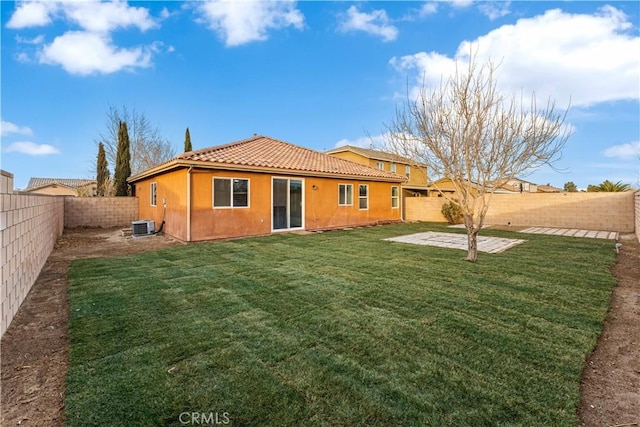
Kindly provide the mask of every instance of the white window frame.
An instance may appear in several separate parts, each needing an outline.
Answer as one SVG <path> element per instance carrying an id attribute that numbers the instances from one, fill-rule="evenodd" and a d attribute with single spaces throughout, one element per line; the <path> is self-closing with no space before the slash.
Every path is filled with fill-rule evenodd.
<path id="1" fill-rule="evenodd" d="M 400 193 L 399 186 L 392 186 L 391 189 L 391 205 L 392 209 L 399 209 L 399 197 Z M 394 196 L 394 189 L 396 193 Z"/>
<path id="2" fill-rule="evenodd" d="M 157 206 L 157 182 L 151 182 L 150 187 L 150 206 Z"/>
<path id="3" fill-rule="evenodd" d="M 306 230 L 306 197 L 305 190 L 306 180 L 303 178 L 294 178 L 283 176 L 271 176 L 271 232 L 274 233 L 286 232 L 294 230 Z M 288 228 L 274 229 L 274 217 L 273 213 L 274 197 L 273 187 L 275 179 L 288 181 L 287 202 L 287 216 L 290 217 L 291 202 L 290 199 L 290 189 L 291 181 L 300 181 L 302 186 L 301 188 L 302 192 L 301 207 L 302 208 L 301 215 L 301 227 L 290 227 Z"/>
<path id="4" fill-rule="evenodd" d="M 384 170 L 384 163 L 382 162 L 377 162 L 376 165 L 377 169 L 382 170 Z"/>
<path id="5" fill-rule="evenodd" d="M 396 165 L 395 163 L 391 163 L 390 166 L 390 170 L 392 173 L 396 173 Z"/>
<path id="6" fill-rule="evenodd" d="M 248 178 L 228 177 L 216 176 L 212 178 L 212 209 L 245 209 L 250 208 L 250 179 Z M 230 198 L 228 206 L 215 206 L 215 179 L 221 180 L 225 180 L 230 181 Z M 235 206 L 233 203 L 234 199 L 233 182 L 235 180 L 242 180 L 247 181 L 247 206 Z"/>
<path id="7" fill-rule="evenodd" d="M 359 203 L 358 204 L 359 210 L 368 210 L 369 208 L 369 185 L 365 184 L 359 184 L 358 189 L 358 199 Z M 366 190 L 366 194 L 365 196 L 361 196 L 360 194 L 360 190 L 363 186 Z M 361 200 L 365 200 L 366 202 L 366 207 L 361 207 Z"/>
<path id="8" fill-rule="evenodd" d="M 405 174 L 408 180 L 409 178 L 410 180 L 411 171 L 411 167 L 409 166 L 405 166 Z"/>
<path id="9" fill-rule="evenodd" d="M 353 184 L 338 184 L 338 206 L 353 206 Z M 345 194 L 345 203 L 341 203 L 340 197 L 341 195 L 341 188 L 344 188 Z M 350 193 L 346 190 L 350 187 L 351 191 Z M 348 197 L 350 194 L 350 198 Z"/>

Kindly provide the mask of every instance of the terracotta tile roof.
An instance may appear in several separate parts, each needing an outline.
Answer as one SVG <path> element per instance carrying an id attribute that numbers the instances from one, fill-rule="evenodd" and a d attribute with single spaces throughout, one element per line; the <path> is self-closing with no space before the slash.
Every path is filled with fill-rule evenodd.
<path id="1" fill-rule="evenodd" d="M 94 184 L 96 183 L 96 180 L 86 179 L 76 179 L 54 178 L 43 178 L 31 177 L 26 190 L 31 190 L 43 187 L 54 184 L 60 185 L 66 187 L 73 189 L 87 185 Z"/>
<path id="2" fill-rule="evenodd" d="M 404 177 L 336 157 L 265 136 L 258 136 L 224 145 L 206 148 L 181 154 L 177 159 L 182 160 L 214 163 L 221 165 L 245 166 L 249 167 L 313 173 L 324 175 L 358 176 L 399 182 L 404 180 Z"/>
<path id="3" fill-rule="evenodd" d="M 364 148 L 350 145 L 346 145 L 329 150 L 325 151 L 326 154 L 330 154 L 348 151 L 358 154 L 371 159 L 387 161 L 400 163 L 407 164 L 412 164 L 416 162 L 412 160 L 389 152 L 388 152 Z"/>

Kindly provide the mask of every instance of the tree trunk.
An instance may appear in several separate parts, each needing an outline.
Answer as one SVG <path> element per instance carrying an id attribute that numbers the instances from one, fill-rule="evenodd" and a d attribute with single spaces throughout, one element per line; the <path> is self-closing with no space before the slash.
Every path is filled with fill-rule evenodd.
<path id="1" fill-rule="evenodd" d="M 477 238 L 479 230 L 474 228 L 467 233 L 468 239 L 468 252 L 467 257 L 464 259 L 471 262 L 475 262 L 477 259 Z"/>

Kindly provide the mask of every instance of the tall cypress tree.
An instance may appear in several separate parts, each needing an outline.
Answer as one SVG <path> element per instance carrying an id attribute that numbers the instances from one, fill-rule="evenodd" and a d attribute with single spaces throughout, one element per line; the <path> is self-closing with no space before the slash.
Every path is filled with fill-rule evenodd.
<path id="1" fill-rule="evenodd" d="M 98 146 L 97 167 L 97 188 L 98 196 L 105 196 L 106 188 L 109 179 L 110 173 L 108 169 L 108 165 L 105 153 L 104 146 L 101 141 Z"/>
<path id="2" fill-rule="evenodd" d="M 120 122 L 118 136 L 118 146 L 116 158 L 116 162 L 114 176 L 114 185 L 116 192 L 116 196 L 128 196 L 128 189 L 127 178 L 131 175 L 130 160 L 130 142 L 126 122 Z"/>
<path id="3" fill-rule="evenodd" d="M 184 152 L 187 152 L 192 151 L 192 146 L 190 136 L 190 132 L 188 127 L 186 128 L 185 137 L 184 148 Z"/>

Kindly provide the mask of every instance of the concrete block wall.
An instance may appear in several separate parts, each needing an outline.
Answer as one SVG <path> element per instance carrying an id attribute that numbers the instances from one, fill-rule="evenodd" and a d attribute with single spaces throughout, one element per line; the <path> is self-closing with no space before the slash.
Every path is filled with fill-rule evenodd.
<path id="1" fill-rule="evenodd" d="M 42 195 L 21 194 L 13 191 L 13 174 L 0 170 L 0 230 L 2 246 L 1 254 L 0 325 L 0 335 L 4 334 L 16 313 L 32 287 L 52 250 L 58 237 L 62 235 L 64 220 L 64 202 L 61 197 Z"/>
<path id="2" fill-rule="evenodd" d="M 640 241 L 640 191 L 636 191 L 635 199 L 636 220 L 636 225 L 635 223 L 636 229 L 636 238 L 637 236 L 639 243 Z"/>
<path id="3" fill-rule="evenodd" d="M 530 226 L 540 226 L 564 228 L 576 228 L 592 230 L 603 230 L 623 232 L 635 232 L 637 207 L 634 208 L 634 192 L 608 193 L 562 193 L 546 194 L 542 193 L 498 194 L 493 196 L 485 220 L 486 224 L 497 225 Z M 446 221 L 440 212 L 441 206 L 447 200 L 439 197 L 426 197 L 422 198 L 407 198 L 405 202 L 405 218 L 409 221 L 431 221 L 442 222 Z"/>
<path id="4" fill-rule="evenodd" d="M 65 228 L 90 227 L 103 227 L 130 226 L 131 221 L 138 220 L 138 197 L 64 197 L 65 212 L 64 223 Z"/>

